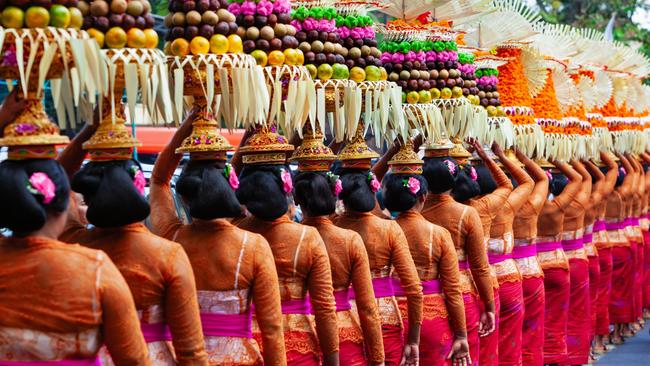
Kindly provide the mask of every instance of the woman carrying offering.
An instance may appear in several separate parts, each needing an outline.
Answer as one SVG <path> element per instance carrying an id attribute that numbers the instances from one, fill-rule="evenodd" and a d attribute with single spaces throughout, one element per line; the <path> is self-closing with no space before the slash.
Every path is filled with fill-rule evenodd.
<path id="1" fill-rule="evenodd" d="M 196 278 L 198 302 L 209 364 L 214 366 L 255 365 L 286 365 L 279 285 L 271 250 L 266 240 L 260 235 L 251 233 L 238 228 L 227 219 L 242 216 L 242 209 L 234 193 L 239 183 L 235 172 L 227 162 L 226 152 L 232 148 L 225 138 L 218 134 L 216 126 L 202 133 L 210 133 L 212 140 L 210 144 L 195 143 L 191 140 L 193 119 L 196 113 L 186 119 L 169 143 L 157 158 L 151 180 L 151 222 L 154 232 L 168 239 L 179 242 L 187 253 Z M 190 153 L 190 160 L 183 170 L 176 184 L 176 191 L 189 208 L 192 223 L 184 225 L 178 217 L 170 181 L 185 152 Z M 251 321 L 254 303 L 256 311 L 256 320 L 261 332 L 263 356 L 260 352 L 260 346 L 252 337 Z"/>

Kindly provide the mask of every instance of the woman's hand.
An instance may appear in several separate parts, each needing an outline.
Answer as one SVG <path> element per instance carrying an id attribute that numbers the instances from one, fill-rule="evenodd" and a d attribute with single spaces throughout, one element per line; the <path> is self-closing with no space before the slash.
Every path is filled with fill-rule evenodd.
<path id="1" fill-rule="evenodd" d="M 488 336 L 490 334 L 495 330 L 495 314 L 492 310 L 488 312 L 484 312 L 481 314 L 479 326 L 479 336 L 482 337 Z"/>
<path id="2" fill-rule="evenodd" d="M 419 345 L 414 343 L 407 343 L 404 348 L 403 356 L 399 366 L 417 366 L 419 363 Z"/>
<path id="3" fill-rule="evenodd" d="M 18 97 L 18 88 L 14 88 L 6 97 L 0 107 L 0 129 L 3 130 L 9 124 L 16 119 L 25 107 L 26 105 L 25 99 Z M 1 130 L 0 134 L 2 134 Z"/>
<path id="4" fill-rule="evenodd" d="M 466 366 L 471 365 L 471 359 L 469 351 L 469 345 L 466 337 L 460 338 L 456 337 L 454 341 L 451 349 L 446 359 L 452 359 L 453 366 Z"/>

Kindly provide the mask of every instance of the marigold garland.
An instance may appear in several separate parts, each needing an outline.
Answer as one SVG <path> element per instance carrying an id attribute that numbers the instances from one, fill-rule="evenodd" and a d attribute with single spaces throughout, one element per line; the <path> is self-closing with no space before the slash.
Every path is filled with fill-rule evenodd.
<path id="1" fill-rule="evenodd" d="M 546 83 L 544 87 L 536 97 L 532 99 L 532 106 L 536 118 L 546 118 L 558 120 L 562 118 L 562 113 L 557 99 L 553 79 L 551 75 L 552 71 L 547 68 L 547 74 Z"/>
<path id="2" fill-rule="evenodd" d="M 500 77 L 499 84 L 501 100 L 502 105 L 507 106 L 519 106 L 532 107 L 532 99 L 528 90 L 527 81 L 521 61 L 521 49 L 516 47 L 497 48 L 497 57 L 510 58 L 510 62 L 498 67 Z"/>

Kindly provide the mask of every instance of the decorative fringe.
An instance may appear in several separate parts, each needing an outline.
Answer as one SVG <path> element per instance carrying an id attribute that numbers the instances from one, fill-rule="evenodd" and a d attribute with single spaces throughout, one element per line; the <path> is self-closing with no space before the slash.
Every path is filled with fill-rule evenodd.
<path id="1" fill-rule="evenodd" d="M 527 156 L 532 157 L 543 154 L 545 145 L 544 134 L 540 126 L 535 124 L 528 124 L 526 125 L 514 125 L 515 137 L 516 135 L 514 147 L 521 151 Z"/>

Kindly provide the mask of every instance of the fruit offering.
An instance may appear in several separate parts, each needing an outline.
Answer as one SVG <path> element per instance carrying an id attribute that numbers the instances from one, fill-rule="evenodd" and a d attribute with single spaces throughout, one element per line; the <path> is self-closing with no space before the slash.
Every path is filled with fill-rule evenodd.
<path id="1" fill-rule="evenodd" d="M 78 5 L 78 0 L 43 0 L 37 1 L 15 0 L 0 1 L 0 22 L 3 28 L 44 28 L 48 27 L 81 29 L 83 17 Z"/>
<path id="2" fill-rule="evenodd" d="M 476 105 L 480 104 L 480 98 L 478 98 L 479 89 L 477 88 L 476 73 L 475 57 L 474 54 L 467 52 L 458 52 L 458 69 L 464 82 L 463 85 L 463 94 L 471 103 Z"/>
<path id="3" fill-rule="evenodd" d="M 151 6 L 148 0 L 80 0 L 78 6 L 83 16 L 83 28 L 97 41 L 101 48 L 119 49 L 124 48 L 156 48 L 158 44 L 158 35 L 153 29 L 155 21 L 151 12 Z"/>
<path id="4" fill-rule="evenodd" d="M 239 53 L 243 51 L 243 45 L 242 38 L 237 35 L 237 27 L 235 15 L 228 10 L 230 3 L 226 0 L 170 0 L 168 7 L 169 13 L 165 19 L 165 25 L 169 30 L 166 36 L 165 52 L 170 55 L 182 57 L 191 54 L 195 55 L 212 53 L 214 54 Z"/>
<path id="5" fill-rule="evenodd" d="M 296 28 L 290 24 L 291 20 L 290 12 L 291 6 L 289 0 L 232 0 L 227 8 L 235 17 L 235 35 L 241 39 L 243 52 L 252 55 L 259 66 L 303 65 L 304 61 L 304 55 L 298 48 L 299 43 L 295 36 Z"/>
<path id="6" fill-rule="evenodd" d="M 340 42 L 340 37 L 336 30 L 337 9 L 330 7 L 308 7 L 302 6 L 293 10 L 291 23 L 296 29 L 296 39 L 300 42 L 298 48 L 304 55 L 305 64 L 313 79 L 327 80 L 332 79 L 350 79 L 350 69 L 346 64 L 346 57 L 349 51 Z"/>
<path id="7" fill-rule="evenodd" d="M 477 88 L 479 91 L 476 97 L 478 98 L 479 104 L 486 108 L 488 112 L 488 116 L 492 117 L 497 115 L 497 108 L 500 107 L 500 102 L 498 88 L 498 75 L 499 73 L 497 69 L 485 68 L 487 69 L 482 69 L 476 70 L 476 80 Z"/>

